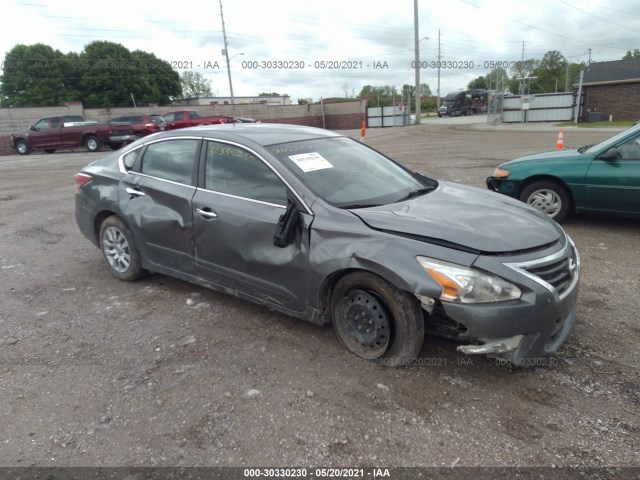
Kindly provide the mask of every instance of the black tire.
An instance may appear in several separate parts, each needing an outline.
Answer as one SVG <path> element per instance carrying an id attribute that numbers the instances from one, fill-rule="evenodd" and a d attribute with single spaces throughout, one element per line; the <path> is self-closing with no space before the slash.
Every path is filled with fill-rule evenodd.
<path id="1" fill-rule="evenodd" d="M 85 146 L 89 152 L 95 152 L 100 150 L 102 146 L 101 142 L 97 137 L 93 135 L 90 135 L 85 138 Z"/>
<path id="2" fill-rule="evenodd" d="M 384 365 L 393 367 L 410 364 L 417 356 L 423 344 L 425 332 L 424 317 L 418 301 L 413 295 L 398 289 L 384 279 L 368 272 L 355 272 L 342 277 L 336 284 L 332 293 L 331 310 L 334 329 L 341 342 L 352 352 L 365 359 L 378 360 Z"/>
<path id="3" fill-rule="evenodd" d="M 571 210 L 571 200 L 569 195 L 564 187 L 558 183 L 551 180 L 539 180 L 529 185 L 523 189 L 519 197 L 522 201 L 553 218 L 556 222 L 560 222 L 565 219 Z"/>
<path id="4" fill-rule="evenodd" d="M 20 140 L 15 143 L 15 148 L 20 155 L 25 155 L 29 154 L 30 150 L 29 145 L 24 140 Z"/>
<path id="5" fill-rule="evenodd" d="M 55 153 L 56 149 L 45 149 L 44 151 L 48 154 L 52 154 Z"/>
<path id="6" fill-rule="evenodd" d="M 99 235 L 100 243 L 100 247 L 112 275 L 121 280 L 126 281 L 133 281 L 146 276 L 148 272 L 142 268 L 141 258 L 139 253 L 134 235 L 128 226 L 116 215 L 109 217 L 102 223 Z"/>

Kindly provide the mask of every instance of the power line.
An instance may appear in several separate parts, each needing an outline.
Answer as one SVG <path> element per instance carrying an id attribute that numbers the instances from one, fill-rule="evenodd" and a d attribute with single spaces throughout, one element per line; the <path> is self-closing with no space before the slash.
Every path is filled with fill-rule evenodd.
<path id="1" fill-rule="evenodd" d="M 562 3 L 580 12 L 599 20 L 610 24 L 618 27 L 623 28 L 630 30 L 637 33 L 638 29 L 636 28 L 632 28 L 619 24 L 610 21 L 601 17 L 599 17 L 568 3 L 564 0 L 560 0 L 561 2 Z"/>
<path id="2" fill-rule="evenodd" d="M 527 24 L 511 18 L 500 15 L 496 15 L 499 17 L 517 24 L 555 36 L 588 45 L 602 46 L 601 47 L 614 49 L 619 47 L 615 47 L 608 45 L 595 43 L 590 41 L 585 41 L 564 35 L 554 32 L 546 30 L 536 26 Z M 457 0 L 460 2 L 481 10 L 484 8 L 470 2 L 466 0 Z"/>

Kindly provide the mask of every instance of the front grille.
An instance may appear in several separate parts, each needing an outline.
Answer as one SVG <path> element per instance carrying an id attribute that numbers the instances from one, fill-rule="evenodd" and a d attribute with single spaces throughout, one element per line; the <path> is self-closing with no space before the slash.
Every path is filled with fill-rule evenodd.
<path id="1" fill-rule="evenodd" d="M 519 263 L 506 263 L 506 265 L 523 274 L 540 284 L 552 292 L 557 298 L 561 298 L 571 289 L 579 274 L 579 257 L 575 248 L 571 242 L 568 242 L 565 248 L 561 251 L 541 259 Z"/>
<path id="2" fill-rule="evenodd" d="M 568 288 L 571 284 L 573 276 L 570 266 L 570 258 L 566 257 L 554 262 L 546 265 L 526 268 L 523 269 L 548 283 L 554 287 L 561 296 Z"/>

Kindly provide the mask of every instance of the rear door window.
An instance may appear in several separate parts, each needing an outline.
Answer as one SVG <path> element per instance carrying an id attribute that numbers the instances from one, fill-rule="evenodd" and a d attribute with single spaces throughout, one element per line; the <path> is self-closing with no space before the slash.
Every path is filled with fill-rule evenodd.
<path id="1" fill-rule="evenodd" d="M 177 139 L 154 143 L 148 146 L 143 155 L 141 163 L 140 172 L 146 175 L 187 185 L 192 185 L 193 172 L 199 141 L 195 139 Z"/>

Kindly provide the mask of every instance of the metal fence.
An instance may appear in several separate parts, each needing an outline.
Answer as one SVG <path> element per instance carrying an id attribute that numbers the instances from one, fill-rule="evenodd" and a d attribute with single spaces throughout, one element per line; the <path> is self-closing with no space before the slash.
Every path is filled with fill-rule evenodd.
<path id="1" fill-rule="evenodd" d="M 377 107 L 367 107 L 367 126 L 370 128 L 384 127 L 405 126 L 410 124 L 410 109 L 407 105 L 400 104 L 400 105 Z"/>
<path id="2" fill-rule="evenodd" d="M 504 93 L 500 92 L 501 93 L 493 93 L 489 95 L 487 102 L 487 123 L 494 124 L 501 123 L 502 119 L 504 100 L 505 98 Z"/>
<path id="3" fill-rule="evenodd" d="M 573 121 L 575 108 L 576 95 L 570 92 L 568 93 L 557 93 L 526 95 L 520 95 L 505 97 L 501 103 L 502 110 L 500 116 L 502 123 L 510 123 L 545 122 Z"/>

